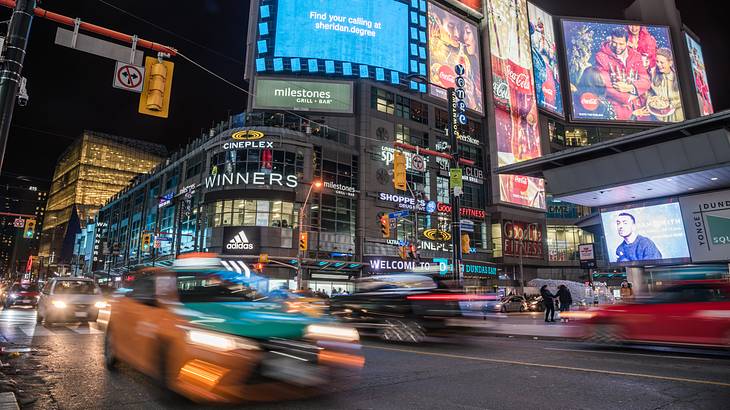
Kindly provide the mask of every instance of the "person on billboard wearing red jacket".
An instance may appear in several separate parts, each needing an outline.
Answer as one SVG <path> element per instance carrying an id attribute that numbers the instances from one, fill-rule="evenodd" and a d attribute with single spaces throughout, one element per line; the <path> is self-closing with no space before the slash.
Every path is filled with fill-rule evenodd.
<path id="1" fill-rule="evenodd" d="M 631 120 L 633 111 L 641 106 L 640 97 L 644 95 L 650 87 L 649 75 L 642 62 L 641 54 L 628 46 L 628 30 L 624 27 L 617 27 L 612 30 L 609 40 L 603 43 L 600 49 L 595 56 L 596 66 L 604 79 L 604 83 L 607 84 L 606 97 L 613 107 L 618 120 Z"/>
<path id="2" fill-rule="evenodd" d="M 632 25 L 626 25 L 629 33 L 628 40 L 628 46 L 637 51 L 642 58 L 643 65 L 649 73 L 656 66 L 657 46 L 657 42 L 654 36 L 650 34 L 646 26 Z"/>

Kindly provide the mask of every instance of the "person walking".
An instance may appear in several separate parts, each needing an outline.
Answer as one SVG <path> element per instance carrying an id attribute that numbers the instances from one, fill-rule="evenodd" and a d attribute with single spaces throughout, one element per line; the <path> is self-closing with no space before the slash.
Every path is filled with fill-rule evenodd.
<path id="1" fill-rule="evenodd" d="M 554 318 L 555 312 L 555 302 L 554 300 L 555 296 L 547 289 L 547 285 L 543 285 L 540 289 L 540 294 L 543 299 L 543 303 L 545 307 L 545 322 L 555 322 Z"/>
<path id="2" fill-rule="evenodd" d="M 563 317 L 562 313 L 570 310 L 570 306 L 572 303 L 572 297 L 570 292 L 566 285 L 561 284 L 558 289 L 556 296 L 558 299 L 560 305 L 559 310 L 561 314 L 560 318 L 561 322 L 568 322 L 568 318 Z"/>

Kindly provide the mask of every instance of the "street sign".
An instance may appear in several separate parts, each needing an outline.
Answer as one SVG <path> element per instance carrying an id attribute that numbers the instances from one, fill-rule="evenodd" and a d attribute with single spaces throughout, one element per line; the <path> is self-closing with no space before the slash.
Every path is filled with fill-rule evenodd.
<path id="1" fill-rule="evenodd" d="M 113 87 L 116 88 L 138 93 L 142 92 L 144 76 L 144 67 L 140 67 L 120 62 L 116 62 L 114 77 L 113 82 Z"/>
<path id="2" fill-rule="evenodd" d="M 392 219 L 405 217 L 410 215 L 410 212 L 406 210 L 402 211 L 399 211 L 391 213 L 388 214 L 389 218 Z"/>
<path id="3" fill-rule="evenodd" d="M 140 50 L 133 50 L 129 47 L 120 45 L 83 34 L 77 32 L 75 36 L 73 31 L 62 28 L 58 28 L 56 33 L 55 44 L 64 46 L 117 61 L 128 63 L 138 66 L 143 65 L 143 61 L 144 53 Z"/>
<path id="4" fill-rule="evenodd" d="M 451 188 L 462 188 L 463 186 L 463 179 L 462 181 L 463 174 L 463 170 L 460 168 L 452 168 L 449 170 L 450 176 L 450 184 Z"/>
<path id="5" fill-rule="evenodd" d="M 154 239 L 158 241 L 163 241 L 167 242 L 172 241 L 172 238 L 170 237 L 159 236 Z"/>
<path id="6" fill-rule="evenodd" d="M 461 223 L 461 230 L 464 232 L 474 232 L 474 222 L 470 220 L 465 219 L 460 221 Z"/>
<path id="7" fill-rule="evenodd" d="M 426 163 L 424 157 L 420 155 L 412 155 L 411 158 L 411 168 L 413 171 L 420 172 L 425 172 L 426 170 Z"/>
<path id="8" fill-rule="evenodd" d="M 23 228 L 25 225 L 25 220 L 22 218 L 16 218 L 14 221 L 14 227 L 19 228 Z"/>

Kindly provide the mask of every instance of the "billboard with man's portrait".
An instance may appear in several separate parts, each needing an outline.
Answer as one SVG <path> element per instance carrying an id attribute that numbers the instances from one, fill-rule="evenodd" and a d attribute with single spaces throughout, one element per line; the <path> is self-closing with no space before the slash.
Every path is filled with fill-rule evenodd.
<path id="1" fill-rule="evenodd" d="M 684 260 L 690 257 L 682 216 L 679 203 L 672 202 L 645 206 L 637 206 L 601 212 L 602 223 L 607 249 L 607 256 L 610 263 L 630 265 L 640 265 L 648 261 L 654 263 Z"/>
<path id="2" fill-rule="evenodd" d="M 462 64 L 466 68 L 464 73 L 466 97 L 465 101 L 467 108 L 482 114 L 484 107 L 483 98 L 481 68 L 481 60 L 479 42 L 479 34 L 477 26 L 430 2 L 428 5 L 429 67 L 430 95 L 446 100 L 446 89 L 454 87 L 456 76 L 454 68 L 457 64 Z"/>
<path id="3" fill-rule="evenodd" d="M 685 119 L 673 50 L 668 27 L 641 25 L 634 22 L 614 23 L 591 21 L 562 20 L 562 24 L 570 89 L 570 100 L 573 121 L 622 121 L 660 123 L 680 122 Z"/>

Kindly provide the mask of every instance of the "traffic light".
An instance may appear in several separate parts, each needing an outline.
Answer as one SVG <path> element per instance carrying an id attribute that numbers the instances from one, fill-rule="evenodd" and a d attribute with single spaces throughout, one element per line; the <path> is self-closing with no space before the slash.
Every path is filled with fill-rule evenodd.
<path id="1" fill-rule="evenodd" d="M 406 246 L 399 246 L 398 248 L 398 252 L 401 259 L 403 260 L 407 260 L 408 258 L 408 251 Z"/>
<path id="2" fill-rule="evenodd" d="M 301 232 L 299 238 L 299 250 L 303 252 L 308 250 L 308 232 Z"/>
<path id="3" fill-rule="evenodd" d="M 161 61 L 154 57 L 146 57 L 145 62 L 145 75 L 142 92 L 140 96 L 139 106 L 138 110 L 140 113 L 164 118 L 168 118 L 170 96 L 171 92 L 172 76 L 174 67 L 174 63 L 167 61 Z"/>
<path id="4" fill-rule="evenodd" d="M 264 265 L 262 264 L 264 263 L 257 263 L 253 264 L 253 270 L 259 273 L 263 272 Z"/>
<path id="5" fill-rule="evenodd" d="M 382 215 L 380 218 L 380 225 L 381 233 L 383 238 L 389 238 L 390 236 L 390 219 L 388 215 Z"/>
<path id="6" fill-rule="evenodd" d="M 36 220 L 34 219 L 28 219 L 25 221 L 24 238 L 28 239 L 32 239 L 34 237 L 36 224 Z"/>
<path id="7" fill-rule="evenodd" d="M 393 172 L 393 181 L 395 189 L 405 191 L 407 190 L 406 171 L 406 162 L 405 155 L 399 151 L 394 151 Z"/>
<path id="8" fill-rule="evenodd" d="M 471 250 L 470 242 L 470 238 L 468 234 L 465 233 L 461 235 L 461 245 L 462 253 L 465 254 L 469 254 Z"/>
<path id="9" fill-rule="evenodd" d="M 261 253 L 259 256 L 258 262 L 261 263 L 268 263 L 269 261 L 269 255 L 266 253 Z"/>
<path id="10" fill-rule="evenodd" d="M 150 250 L 151 244 L 151 239 L 152 235 L 150 233 L 146 233 L 142 235 L 142 251 L 146 252 Z"/>

